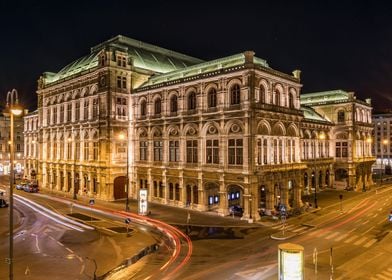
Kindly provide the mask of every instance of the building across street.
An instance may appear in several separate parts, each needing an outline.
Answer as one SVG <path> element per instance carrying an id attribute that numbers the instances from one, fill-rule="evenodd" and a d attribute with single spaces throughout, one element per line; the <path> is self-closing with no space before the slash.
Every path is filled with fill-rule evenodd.
<path id="1" fill-rule="evenodd" d="M 357 191 L 367 191 L 373 184 L 371 167 L 375 160 L 372 154 L 372 107 L 370 99 L 359 100 L 353 92 L 338 90 L 301 94 L 300 69 L 288 74 L 271 68 L 265 60 L 248 51 L 209 61 L 199 59 L 119 35 L 91 48 L 90 53 L 70 63 L 56 73 L 46 72 L 39 78 L 37 92 L 37 110 L 24 117 L 25 157 L 26 175 L 38 180 L 41 188 L 52 192 L 109 201 L 130 198 L 137 199 L 141 190 L 147 190 L 148 201 L 201 211 L 212 211 L 222 215 L 229 215 L 229 209 L 241 209 L 244 219 L 259 219 L 259 210 L 270 216 L 283 205 L 286 212 L 304 207 L 303 195 L 309 195 L 309 202 L 317 206 L 317 192 L 327 189 L 339 188 Z"/>

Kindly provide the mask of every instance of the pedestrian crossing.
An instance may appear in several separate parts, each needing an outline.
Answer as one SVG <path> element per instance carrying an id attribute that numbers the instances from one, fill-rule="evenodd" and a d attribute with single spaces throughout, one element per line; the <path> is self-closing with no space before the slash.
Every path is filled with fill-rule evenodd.
<path id="1" fill-rule="evenodd" d="M 388 280 L 392 279 L 392 268 L 389 268 L 383 271 L 384 272 L 379 273 L 374 276 L 371 277 L 370 280 Z"/>
<path id="2" fill-rule="evenodd" d="M 321 229 L 315 230 L 308 233 L 311 237 L 321 238 L 335 242 L 339 242 L 347 244 L 351 244 L 356 246 L 360 246 L 366 248 L 368 248 L 375 244 L 378 240 L 374 238 L 370 238 L 362 235 L 358 235 L 351 232 L 347 233 L 343 233 L 338 231 L 331 231 Z M 281 231 L 286 230 L 284 231 L 295 233 L 299 235 L 308 231 L 313 227 L 305 225 L 286 224 L 283 228 L 283 224 L 279 224 L 272 227 L 274 229 Z"/>

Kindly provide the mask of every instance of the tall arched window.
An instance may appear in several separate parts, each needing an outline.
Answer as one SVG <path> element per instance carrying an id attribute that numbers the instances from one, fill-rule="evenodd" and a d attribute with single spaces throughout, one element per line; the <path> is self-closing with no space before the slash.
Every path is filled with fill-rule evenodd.
<path id="1" fill-rule="evenodd" d="M 289 93 L 289 108 L 294 108 L 294 94 L 293 93 Z"/>
<path id="2" fill-rule="evenodd" d="M 213 108 L 216 107 L 217 103 L 217 93 L 215 88 L 212 88 L 208 93 L 208 106 L 209 108 Z"/>
<path id="3" fill-rule="evenodd" d="M 230 93 L 230 104 L 233 105 L 240 104 L 240 86 L 237 84 L 236 84 L 231 88 Z"/>
<path id="4" fill-rule="evenodd" d="M 140 107 L 140 114 L 141 116 L 145 116 L 147 112 L 146 113 L 147 109 L 146 102 L 144 99 L 142 102 L 141 100 Z"/>
<path id="5" fill-rule="evenodd" d="M 264 86 L 262 84 L 260 87 L 260 103 L 266 103 L 266 91 Z"/>
<path id="6" fill-rule="evenodd" d="M 196 94 L 195 92 L 191 92 L 190 94 L 189 92 L 188 99 L 188 110 L 195 110 L 196 108 Z"/>
<path id="7" fill-rule="evenodd" d="M 175 113 L 179 110 L 178 109 L 177 96 L 175 95 L 173 95 L 170 100 L 170 112 Z"/>
<path id="8" fill-rule="evenodd" d="M 280 104 L 280 92 L 279 90 L 275 90 L 274 93 L 274 104 L 279 106 Z"/>
<path id="9" fill-rule="evenodd" d="M 159 98 L 157 98 L 154 103 L 154 114 L 161 114 L 161 99 Z"/>

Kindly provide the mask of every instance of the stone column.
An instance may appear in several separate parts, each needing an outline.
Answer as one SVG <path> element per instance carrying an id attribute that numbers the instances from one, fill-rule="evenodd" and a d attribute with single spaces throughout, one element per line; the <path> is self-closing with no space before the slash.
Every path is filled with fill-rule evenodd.
<path id="1" fill-rule="evenodd" d="M 303 205 L 302 198 L 302 194 L 303 186 L 300 180 L 299 179 L 299 183 L 294 185 L 293 192 L 294 190 L 294 196 L 293 207 L 296 208 L 301 208 Z"/>
<path id="2" fill-rule="evenodd" d="M 220 184 L 219 192 L 219 196 L 220 202 L 218 212 L 221 216 L 225 216 L 229 214 L 228 207 L 227 193 L 224 181 L 222 179 L 219 184 Z"/>
<path id="3" fill-rule="evenodd" d="M 266 210 L 266 215 L 271 215 L 271 212 L 275 210 L 274 208 L 275 204 L 275 200 L 273 186 L 270 182 L 269 184 L 265 184 L 266 192 L 266 207 L 265 212 Z"/>
<path id="4" fill-rule="evenodd" d="M 288 210 L 292 207 L 290 207 L 288 199 L 289 199 L 288 186 L 288 181 L 287 179 L 283 179 L 283 185 L 282 183 L 280 187 L 281 189 L 281 204 L 283 204 L 286 208 L 286 210 Z"/>

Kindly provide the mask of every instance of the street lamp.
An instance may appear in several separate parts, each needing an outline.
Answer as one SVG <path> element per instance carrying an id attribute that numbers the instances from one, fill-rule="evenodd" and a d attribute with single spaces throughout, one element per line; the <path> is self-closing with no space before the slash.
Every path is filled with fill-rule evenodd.
<path id="1" fill-rule="evenodd" d="M 14 116 L 18 116 L 22 114 L 23 108 L 19 105 L 18 98 L 18 94 L 15 88 L 7 93 L 7 99 L 6 108 L 4 112 L 4 116 L 10 115 L 10 176 L 9 207 L 9 252 L 9 256 L 7 260 L 9 267 L 9 280 L 13 280 L 13 193 L 14 171 L 14 166 L 13 168 L 14 162 Z"/>
<path id="2" fill-rule="evenodd" d="M 383 170 L 384 172 L 383 160 L 384 156 L 383 158 L 384 146 L 386 146 L 388 144 L 388 140 L 386 139 L 384 139 L 383 141 L 382 139 L 381 155 L 381 168 L 380 181 L 380 185 L 382 184 Z"/>
<path id="3" fill-rule="evenodd" d="M 128 141 L 126 141 L 126 180 L 125 184 L 126 200 L 125 211 L 128 212 L 129 212 L 129 162 L 128 145 Z M 119 139 L 122 141 L 128 139 L 128 129 L 127 131 L 127 135 L 125 135 L 122 131 L 119 135 Z"/>

